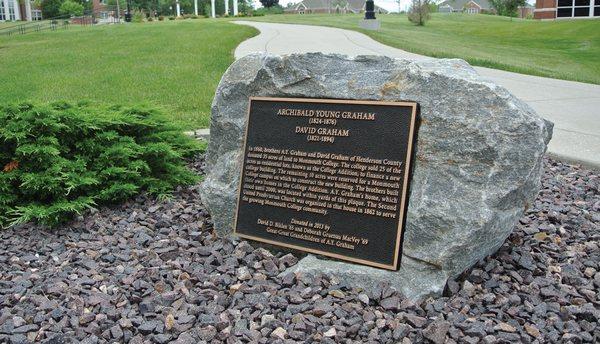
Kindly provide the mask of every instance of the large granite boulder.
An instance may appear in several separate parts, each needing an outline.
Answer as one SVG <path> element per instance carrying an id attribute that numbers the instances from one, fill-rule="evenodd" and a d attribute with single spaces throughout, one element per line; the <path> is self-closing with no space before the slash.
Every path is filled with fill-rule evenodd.
<path id="1" fill-rule="evenodd" d="M 247 56 L 235 62 L 224 75 L 217 90 L 212 107 L 211 136 L 207 159 L 208 171 L 202 187 L 202 200 L 212 215 L 217 231 L 221 234 L 230 233 L 236 205 L 246 113 L 250 96 L 333 98 L 398 101 L 413 100 L 420 103 L 422 121 L 419 129 L 409 201 L 401 267 L 397 273 L 308 256 L 292 270 L 300 272 L 330 272 L 368 289 L 380 281 L 387 281 L 412 300 L 441 292 L 448 278 L 456 276 L 479 260 L 498 249 L 510 233 L 513 227 L 538 192 L 542 170 L 542 156 L 551 137 L 552 123 L 541 118 L 526 104 L 509 93 L 506 89 L 480 77 L 465 61 L 454 59 L 417 61 L 371 56 L 348 57 L 339 55 L 305 54 L 282 56 L 257 54 Z"/>

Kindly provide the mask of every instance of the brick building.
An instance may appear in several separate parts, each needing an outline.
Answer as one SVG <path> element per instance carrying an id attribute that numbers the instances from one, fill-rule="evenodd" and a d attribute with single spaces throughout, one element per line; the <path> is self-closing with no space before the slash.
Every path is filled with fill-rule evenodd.
<path id="1" fill-rule="evenodd" d="M 538 19 L 548 20 L 570 18 L 600 18 L 600 0 L 537 0 L 534 12 L 534 18 Z"/>

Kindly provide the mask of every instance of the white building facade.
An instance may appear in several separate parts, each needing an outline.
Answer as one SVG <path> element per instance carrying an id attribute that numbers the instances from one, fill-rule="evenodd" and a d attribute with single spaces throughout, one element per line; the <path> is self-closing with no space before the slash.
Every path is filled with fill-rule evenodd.
<path id="1" fill-rule="evenodd" d="M 25 0 L 20 2 L 24 5 L 19 5 L 19 0 L 0 0 L 0 22 L 9 21 L 15 21 L 24 20 L 29 21 L 42 19 L 40 9 L 32 9 L 32 4 L 33 0 Z"/>

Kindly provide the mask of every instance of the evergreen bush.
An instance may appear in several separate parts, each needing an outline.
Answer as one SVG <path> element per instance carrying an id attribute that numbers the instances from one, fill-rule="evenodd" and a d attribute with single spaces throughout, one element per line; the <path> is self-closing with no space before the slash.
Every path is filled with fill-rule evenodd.
<path id="1" fill-rule="evenodd" d="M 146 16 L 144 12 L 140 10 L 136 10 L 133 12 L 132 21 L 132 22 L 137 23 L 141 23 L 145 20 Z"/>
<path id="2" fill-rule="evenodd" d="M 203 146 L 195 140 L 183 134 L 180 128 L 170 122 L 157 109 L 110 107 L 87 104 L 72 105 L 60 102 L 47 105 L 24 104 L 0 106 L 0 227 L 33 221 L 50 226 L 55 226 L 68 220 L 88 209 L 103 204 L 112 204 L 126 200 L 144 191 L 161 198 L 168 198 L 176 186 L 193 184 L 200 178 L 185 166 L 184 158 L 193 156 L 203 150 Z"/>

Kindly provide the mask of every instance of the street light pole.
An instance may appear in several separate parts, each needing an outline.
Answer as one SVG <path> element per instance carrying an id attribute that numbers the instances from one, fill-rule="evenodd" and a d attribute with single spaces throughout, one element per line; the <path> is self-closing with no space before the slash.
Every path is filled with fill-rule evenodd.
<path id="1" fill-rule="evenodd" d="M 125 17 L 125 21 L 127 22 L 131 22 L 132 17 L 131 14 L 131 0 L 127 0 L 127 7 Z M 116 0 L 118 1 L 120 0 Z"/>
<path id="2" fill-rule="evenodd" d="M 364 18 L 359 24 L 363 29 L 372 30 L 377 30 L 380 28 L 380 24 L 378 20 L 376 20 L 375 13 L 375 8 L 374 1 L 372 0 L 366 0 L 365 7 L 365 14 Z"/>
<path id="3" fill-rule="evenodd" d="M 365 20 L 375 19 L 374 2 L 373 0 L 366 0 L 365 9 Z"/>

